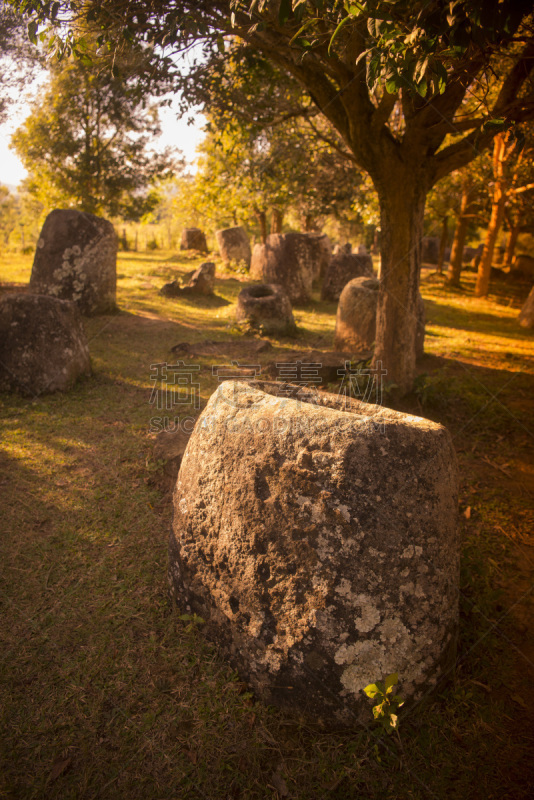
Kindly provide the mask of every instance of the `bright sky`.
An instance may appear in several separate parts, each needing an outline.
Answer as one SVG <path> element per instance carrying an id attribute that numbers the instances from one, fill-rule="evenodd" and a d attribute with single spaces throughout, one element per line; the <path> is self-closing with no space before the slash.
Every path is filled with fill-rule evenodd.
<path id="1" fill-rule="evenodd" d="M 206 123 L 202 115 L 188 114 L 181 119 L 177 119 L 176 110 L 171 107 L 160 110 L 162 134 L 157 143 L 156 149 L 162 149 L 167 146 L 179 148 L 189 163 L 194 161 L 196 148 L 203 137 L 202 127 Z M 23 121 L 28 113 L 28 108 L 20 103 L 5 124 L 0 126 L 0 183 L 17 186 L 26 176 L 26 172 L 14 152 L 9 149 L 9 142 L 12 134 Z M 195 121 L 193 125 L 188 125 L 187 121 L 190 116 L 194 116 Z"/>

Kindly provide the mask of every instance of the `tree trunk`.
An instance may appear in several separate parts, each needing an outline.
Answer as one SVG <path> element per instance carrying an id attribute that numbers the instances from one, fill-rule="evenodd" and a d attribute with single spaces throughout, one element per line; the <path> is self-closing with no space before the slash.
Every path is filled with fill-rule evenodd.
<path id="1" fill-rule="evenodd" d="M 254 206 L 254 212 L 259 224 L 260 228 L 260 233 L 262 245 L 266 243 L 267 235 L 267 224 L 266 215 L 265 211 L 261 210 L 256 206 Z"/>
<path id="2" fill-rule="evenodd" d="M 312 232 L 314 229 L 314 224 L 312 215 L 308 213 L 304 217 L 304 231 L 307 232 Z"/>
<path id="3" fill-rule="evenodd" d="M 477 279 L 475 289 L 475 296 L 480 297 L 484 297 L 488 294 L 494 250 L 497 239 L 502 223 L 504 214 L 505 196 L 498 181 L 494 189 L 491 215 L 487 230 L 486 237 L 478 270 Z"/>
<path id="4" fill-rule="evenodd" d="M 506 193 L 506 187 L 504 175 L 504 163 L 506 156 L 505 136 L 499 133 L 495 138 L 494 149 L 494 173 L 495 179 L 492 202 L 492 210 L 478 271 L 475 289 L 475 296 L 484 298 L 488 294 L 494 250 L 504 216 Z"/>
<path id="5" fill-rule="evenodd" d="M 273 206 L 271 216 L 271 233 L 273 234 L 282 233 L 283 212 L 279 209 Z"/>
<path id="6" fill-rule="evenodd" d="M 450 285 L 460 287 L 460 279 L 463 261 L 463 254 L 468 225 L 468 219 L 467 215 L 471 201 L 471 190 L 469 185 L 466 181 L 463 186 L 460 210 L 456 226 L 451 252 L 448 274 L 448 281 Z"/>
<path id="7" fill-rule="evenodd" d="M 442 274 L 445 250 L 447 245 L 448 237 L 448 216 L 444 216 L 442 219 L 442 228 L 439 251 L 437 270 L 439 274 Z"/>
<path id="8" fill-rule="evenodd" d="M 504 264 L 505 268 L 511 269 L 515 249 L 520 231 L 520 226 L 514 226 L 512 225 L 510 229 L 509 235 L 507 243 L 505 256 L 504 260 Z"/>
<path id="9" fill-rule="evenodd" d="M 380 381 L 379 370 L 382 374 L 382 386 L 394 386 L 396 395 L 405 394 L 412 389 L 415 376 L 415 348 L 417 315 L 424 215 L 426 193 L 424 178 L 413 170 L 402 169 L 397 171 L 391 169 L 384 180 L 376 183 L 380 201 L 381 229 L 380 243 L 381 251 L 381 268 L 375 349 L 373 363 L 377 381 Z"/>

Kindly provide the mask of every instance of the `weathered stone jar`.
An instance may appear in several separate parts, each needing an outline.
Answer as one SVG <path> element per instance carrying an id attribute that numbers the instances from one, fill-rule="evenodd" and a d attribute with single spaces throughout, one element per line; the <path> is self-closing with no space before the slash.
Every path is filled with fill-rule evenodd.
<path id="1" fill-rule="evenodd" d="M 112 224 L 103 218 L 73 209 L 55 209 L 46 217 L 37 245 L 29 286 L 31 293 L 48 295 L 75 302 L 82 314 L 91 315 L 112 313 L 116 308 L 116 263 L 118 240 Z"/>
<path id="2" fill-rule="evenodd" d="M 0 391 L 16 391 L 23 395 L 35 397 L 45 393 L 68 390 L 80 376 L 91 374 L 91 364 L 87 340 L 80 314 L 75 303 L 47 296 L 26 294 L 10 294 L 0 299 Z"/>
<path id="3" fill-rule="evenodd" d="M 174 494 L 175 519 L 170 542 L 169 584 L 179 605 L 204 617 L 207 634 L 264 701 L 285 707 L 332 727 L 371 721 L 369 701 L 361 692 L 365 685 L 398 671 L 401 694 L 410 704 L 433 688 L 454 661 L 458 618 L 459 553 L 457 523 L 457 466 L 448 430 L 434 422 L 332 395 L 291 387 L 288 396 L 277 396 L 280 384 L 226 381 L 215 392 L 198 421 L 184 455 Z"/>
<path id="4" fill-rule="evenodd" d="M 296 329 L 291 304 L 287 295 L 280 285 L 273 284 L 258 284 L 243 288 L 238 296 L 236 311 L 236 320 L 241 323 L 246 322 L 252 327 L 261 328 L 265 334 L 271 333 L 292 334 Z"/>

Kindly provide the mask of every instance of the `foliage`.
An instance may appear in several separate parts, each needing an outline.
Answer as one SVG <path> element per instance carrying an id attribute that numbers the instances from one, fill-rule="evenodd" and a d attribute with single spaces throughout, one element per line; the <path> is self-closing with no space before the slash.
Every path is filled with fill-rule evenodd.
<path id="1" fill-rule="evenodd" d="M 29 81 L 37 72 L 41 62 L 41 58 L 38 48 L 31 44 L 26 35 L 26 21 L 23 16 L 10 8 L 2 1 L 0 7 L 0 122 L 5 122 L 8 107 L 26 87 Z"/>
<path id="2" fill-rule="evenodd" d="M 120 74 L 114 76 L 106 70 L 73 58 L 51 66 L 51 81 L 44 94 L 34 105 L 31 114 L 13 136 L 12 144 L 29 172 L 25 189 L 48 208 L 69 204 L 88 212 L 129 219 L 138 219 L 157 205 L 158 197 L 153 188 L 156 181 L 169 174 L 175 166 L 169 152 L 158 154 L 148 147 L 159 131 L 156 108 L 139 95 L 136 74 L 138 65 L 145 57 L 140 51 L 133 51 L 120 62 Z"/>
<path id="3" fill-rule="evenodd" d="M 207 135 L 200 148 L 199 171 L 197 175 L 194 202 L 195 206 L 210 219 L 225 219 L 226 224 L 236 224 L 236 220 L 267 213 L 273 206 L 282 216 L 292 209 L 299 215 L 302 227 L 306 227 L 306 220 L 318 220 L 327 215 L 338 216 L 349 212 L 357 187 L 361 181 L 360 173 L 348 159 L 342 156 L 329 144 L 321 140 L 315 129 L 311 129 L 306 121 L 294 119 L 268 126 L 246 123 L 237 119 L 212 119 L 208 122 Z"/>
<path id="4" fill-rule="evenodd" d="M 400 697 L 395 694 L 395 688 L 398 682 L 398 673 L 392 673 L 382 681 L 378 681 L 365 687 L 363 691 L 367 696 L 375 701 L 373 708 L 373 715 L 375 719 L 386 731 L 389 734 L 398 729 L 398 709 L 404 704 Z"/>

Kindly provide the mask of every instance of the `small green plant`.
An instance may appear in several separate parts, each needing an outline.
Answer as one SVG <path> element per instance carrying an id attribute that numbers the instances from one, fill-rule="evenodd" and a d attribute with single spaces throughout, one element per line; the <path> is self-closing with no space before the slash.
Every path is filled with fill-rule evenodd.
<path id="1" fill-rule="evenodd" d="M 182 621 L 188 623 L 184 629 L 188 632 L 195 630 L 195 628 L 205 624 L 205 620 L 200 616 L 195 613 L 190 614 L 188 613 L 184 613 L 177 618 Z"/>
<path id="2" fill-rule="evenodd" d="M 363 691 L 370 698 L 376 700 L 373 709 L 373 717 L 377 720 L 389 735 L 398 729 L 398 716 L 396 712 L 403 705 L 403 701 L 395 693 L 395 688 L 398 682 L 398 673 L 392 673 L 382 681 L 378 681 L 365 687 Z"/>

